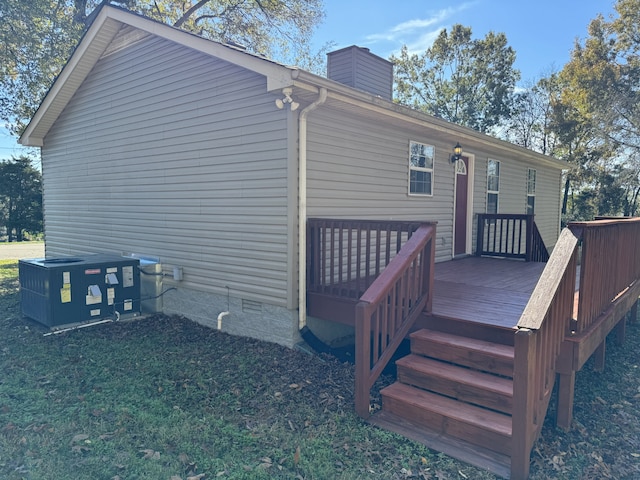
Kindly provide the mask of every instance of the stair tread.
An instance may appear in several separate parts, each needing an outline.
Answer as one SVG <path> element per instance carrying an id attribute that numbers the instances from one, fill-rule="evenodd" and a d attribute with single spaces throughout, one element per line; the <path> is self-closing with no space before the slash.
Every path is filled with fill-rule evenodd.
<path id="1" fill-rule="evenodd" d="M 480 340 L 428 329 L 424 329 L 411 333 L 411 340 L 419 340 L 435 342 L 469 350 L 479 351 L 492 356 L 503 358 L 509 360 L 513 360 L 514 356 L 514 347 L 507 345 Z"/>
<path id="2" fill-rule="evenodd" d="M 407 368 L 422 374 L 426 374 L 442 378 L 451 379 L 463 384 L 497 393 L 504 396 L 513 397 L 513 382 L 511 378 L 506 378 L 444 362 L 419 355 L 411 354 L 398 360 L 395 364 L 400 368 Z"/>
<path id="3" fill-rule="evenodd" d="M 490 472 L 502 478 L 509 478 L 510 474 L 511 458 L 507 455 L 501 454 L 484 447 L 438 432 L 434 432 L 416 424 L 396 414 L 391 413 L 384 410 L 380 410 L 370 417 L 368 422 L 379 427 L 402 435 L 437 451 Z"/>
<path id="4" fill-rule="evenodd" d="M 383 397 L 389 397 L 437 414 L 487 430 L 506 437 L 510 437 L 512 433 L 512 421 L 510 416 L 469 404 L 444 396 L 426 391 L 416 387 L 396 382 L 380 391 Z"/>

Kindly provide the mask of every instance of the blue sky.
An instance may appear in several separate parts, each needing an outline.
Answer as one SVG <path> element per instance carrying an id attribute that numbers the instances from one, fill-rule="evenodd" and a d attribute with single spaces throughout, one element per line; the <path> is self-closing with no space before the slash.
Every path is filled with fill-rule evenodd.
<path id="1" fill-rule="evenodd" d="M 542 0 L 530 1 L 508 0 L 472 0 L 466 1 L 422 0 L 325 0 L 326 19 L 314 36 L 316 50 L 328 42 L 334 42 L 337 48 L 356 45 L 368 48 L 374 53 L 385 58 L 398 51 L 405 43 L 412 52 L 421 52 L 428 48 L 441 29 L 448 28 L 457 23 L 471 27 L 474 39 L 483 37 L 490 31 L 505 33 L 509 44 L 516 51 L 517 57 L 515 67 L 522 72 L 522 85 L 560 69 L 568 61 L 576 38 L 585 39 L 589 22 L 600 13 L 607 16 L 613 13 L 614 0 Z M 6 130 L 0 128 L 0 160 L 27 153 Z"/>
<path id="2" fill-rule="evenodd" d="M 509 45 L 516 51 L 517 57 L 515 67 L 522 72 L 522 81 L 535 80 L 554 70 L 560 70 L 569 59 L 576 38 L 584 39 L 587 35 L 587 26 L 600 12 L 606 17 L 614 13 L 615 0 L 471 0 L 465 1 L 419 0 L 325 0 L 326 20 L 314 36 L 317 47 L 328 41 L 335 41 L 338 48 L 354 45 L 368 48 L 374 53 L 385 58 L 398 51 L 405 43 L 413 53 L 424 52 L 431 44 L 442 28 L 448 28 L 457 23 L 471 27 L 474 38 L 482 38 L 490 31 L 505 33 Z"/>

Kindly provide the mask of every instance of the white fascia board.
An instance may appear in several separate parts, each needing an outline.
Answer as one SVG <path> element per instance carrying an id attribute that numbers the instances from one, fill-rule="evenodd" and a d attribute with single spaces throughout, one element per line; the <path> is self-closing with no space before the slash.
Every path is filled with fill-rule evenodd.
<path id="1" fill-rule="evenodd" d="M 30 136 L 26 130 L 18 139 L 17 143 L 24 146 L 33 147 L 44 147 L 44 139 L 41 137 Z"/>

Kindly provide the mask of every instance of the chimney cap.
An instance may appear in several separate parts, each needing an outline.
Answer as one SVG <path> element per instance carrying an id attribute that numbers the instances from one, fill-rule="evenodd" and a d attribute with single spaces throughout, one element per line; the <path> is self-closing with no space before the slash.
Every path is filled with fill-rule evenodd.
<path id="1" fill-rule="evenodd" d="M 383 61 L 392 65 L 394 63 L 382 57 L 371 52 L 368 47 L 361 47 L 356 45 L 352 45 L 334 51 L 328 52 L 327 55 L 328 57 L 341 54 L 346 52 L 350 50 L 358 50 L 363 53 L 365 53 L 378 60 Z"/>

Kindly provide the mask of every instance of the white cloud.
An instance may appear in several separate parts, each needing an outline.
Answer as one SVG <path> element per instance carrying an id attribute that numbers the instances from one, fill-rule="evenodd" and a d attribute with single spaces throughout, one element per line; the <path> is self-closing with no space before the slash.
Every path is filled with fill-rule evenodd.
<path id="1" fill-rule="evenodd" d="M 391 27 L 383 32 L 371 34 L 365 37 L 365 44 L 370 45 L 385 43 L 389 43 L 392 45 L 385 45 L 391 51 L 397 53 L 401 45 L 406 45 L 411 53 L 423 52 L 430 47 L 437 36 L 442 29 L 448 27 L 448 22 L 458 13 L 471 7 L 476 2 L 467 2 L 455 7 L 445 8 L 433 13 L 429 16 L 424 18 L 416 18 L 405 21 Z"/>
<path id="2" fill-rule="evenodd" d="M 432 46 L 433 43 L 443 28 L 447 27 L 443 25 L 436 30 L 430 31 L 423 34 L 411 40 L 410 42 L 406 43 L 408 52 L 410 54 L 417 54 L 422 53 Z"/>
<path id="3" fill-rule="evenodd" d="M 392 27 L 391 32 L 395 35 L 408 34 L 412 34 L 418 31 L 441 23 L 455 13 L 455 9 L 451 8 L 441 10 L 429 18 L 421 19 L 414 19 L 404 22 Z"/>
<path id="4" fill-rule="evenodd" d="M 404 22 L 395 26 L 390 30 L 393 35 L 410 34 L 414 33 L 415 31 L 430 27 L 439 22 L 441 20 L 435 17 L 433 18 L 419 19 L 415 19 Z"/>

